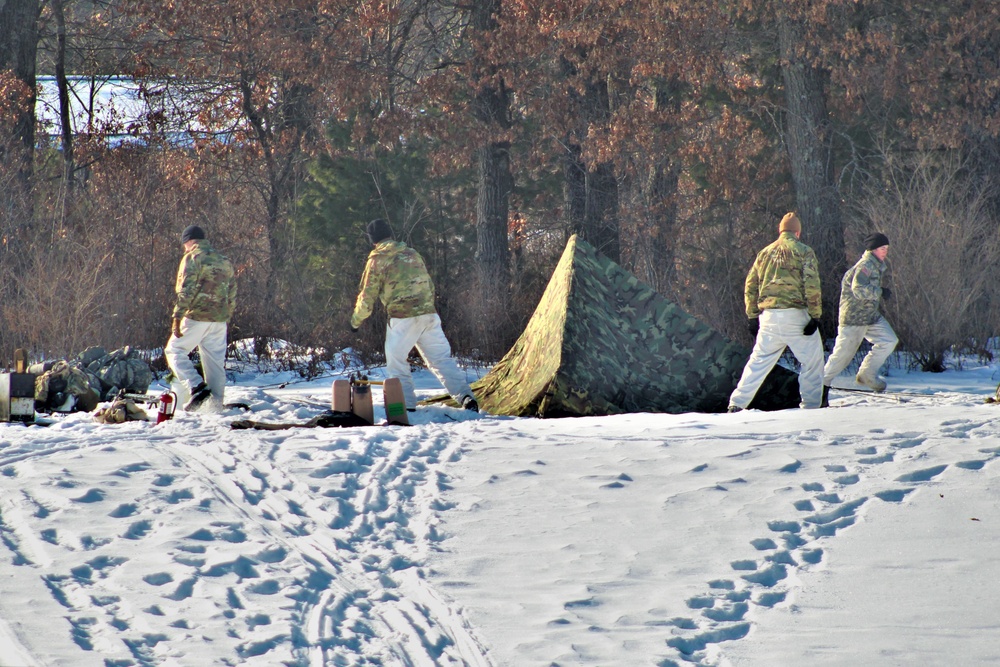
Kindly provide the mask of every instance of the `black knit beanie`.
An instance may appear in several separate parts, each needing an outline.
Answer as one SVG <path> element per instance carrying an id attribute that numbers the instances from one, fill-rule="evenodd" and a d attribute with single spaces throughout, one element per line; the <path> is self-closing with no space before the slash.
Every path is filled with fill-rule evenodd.
<path id="1" fill-rule="evenodd" d="M 192 240 L 198 240 L 206 238 L 204 230 L 200 227 L 196 225 L 190 225 L 183 230 L 181 237 L 182 244 Z"/>
<path id="2" fill-rule="evenodd" d="M 864 243 L 867 250 L 874 250 L 883 246 L 889 245 L 889 240 L 887 236 L 879 232 L 875 232 L 868 235 L 865 239 Z"/>
<path id="3" fill-rule="evenodd" d="M 384 240 L 393 238 L 393 231 L 389 224 L 382 218 L 372 220 L 367 226 L 366 234 L 370 243 L 374 245 Z"/>

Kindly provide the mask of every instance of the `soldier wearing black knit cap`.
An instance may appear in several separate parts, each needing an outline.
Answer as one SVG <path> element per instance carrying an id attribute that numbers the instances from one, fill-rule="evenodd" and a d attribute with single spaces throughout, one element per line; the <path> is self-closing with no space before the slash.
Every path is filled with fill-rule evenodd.
<path id="1" fill-rule="evenodd" d="M 216 411 L 222 409 L 226 379 L 224 365 L 227 345 L 228 323 L 233 314 L 237 289 L 233 267 L 230 261 L 213 247 L 206 237 L 205 230 L 196 225 L 191 225 L 183 230 L 180 238 L 184 251 L 177 274 L 176 287 L 177 300 L 173 311 L 171 335 L 164 350 L 165 360 L 176 378 L 172 385 L 177 393 L 179 403 L 187 410 L 209 409 Z M 188 355 L 196 348 L 198 349 L 203 371 L 203 377 L 197 370 Z"/>
<path id="2" fill-rule="evenodd" d="M 839 315 L 839 329 L 834 348 L 824 368 L 824 404 L 826 404 L 831 383 L 852 361 L 862 341 L 867 339 L 873 345 L 862 362 L 855 379 L 860 384 L 879 392 L 886 388 L 886 382 L 878 376 L 878 371 L 897 345 L 898 338 L 880 310 L 882 301 L 891 297 L 891 290 L 883 285 L 884 275 L 887 269 L 886 259 L 889 248 L 889 239 L 884 233 L 874 232 L 864 239 L 865 251 L 859 260 L 845 275 L 842 281 Z"/>

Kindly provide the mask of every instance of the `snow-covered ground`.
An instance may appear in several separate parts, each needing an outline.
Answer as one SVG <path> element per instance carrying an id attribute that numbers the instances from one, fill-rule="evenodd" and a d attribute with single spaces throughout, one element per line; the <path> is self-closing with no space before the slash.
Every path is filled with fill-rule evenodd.
<path id="1" fill-rule="evenodd" d="M 57 417 L 52 427 L 0 425 L 0 667 L 261 665 L 330 666 L 344 665 L 516 667 L 726 665 L 743 666 L 1000 665 L 1000 483 L 1000 406 L 984 405 L 1000 378 L 995 366 L 933 374 L 892 372 L 890 390 L 912 392 L 897 399 L 834 391 L 831 409 L 540 420 L 477 415 L 445 406 L 420 407 L 410 426 L 252 431 L 230 429 L 234 419 L 304 422 L 328 406 L 332 378 L 287 384 L 288 376 L 243 374 L 227 389 L 227 400 L 249 403 L 251 415 L 234 408 L 221 415 L 178 414 L 171 422 L 98 425 L 86 413 Z M 430 375 L 418 375 L 422 396 L 439 393 Z"/>

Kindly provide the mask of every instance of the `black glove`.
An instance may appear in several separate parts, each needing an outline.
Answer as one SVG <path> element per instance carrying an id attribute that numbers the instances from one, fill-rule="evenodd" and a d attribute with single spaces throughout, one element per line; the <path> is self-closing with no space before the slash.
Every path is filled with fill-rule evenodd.
<path id="1" fill-rule="evenodd" d="M 803 329 L 803 335 L 810 336 L 816 332 L 820 324 L 819 320 L 815 318 L 811 318 L 809 322 L 805 326 Z"/>
<path id="2" fill-rule="evenodd" d="M 351 332 L 356 334 L 359 330 L 359 328 L 354 326 L 348 320 L 348 326 Z"/>
<path id="3" fill-rule="evenodd" d="M 883 300 L 887 300 L 891 298 L 892 294 L 892 293 L 891 289 L 887 287 L 883 287 L 882 289 L 882 293 L 881 295 Z"/>
<path id="4" fill-rule="evenodd" d="M 756 337 L 759 331 L 760 327 L 760 323 L 759 318 L 753 318 L 748 320 L 748 328 L 752 336 Z"/>

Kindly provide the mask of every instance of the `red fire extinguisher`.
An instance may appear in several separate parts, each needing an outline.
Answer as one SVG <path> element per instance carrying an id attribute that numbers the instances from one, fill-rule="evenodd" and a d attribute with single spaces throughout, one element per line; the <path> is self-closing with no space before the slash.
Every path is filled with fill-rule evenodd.
<path id="1" fill-rule="evenodd" d="M 172 391 L 166 391 L 160 396 L 159 403 L 159 408 L 156 423 L 158 424 L 164 421 L 172 419 L 176 408 L 176 394 Z"/>

